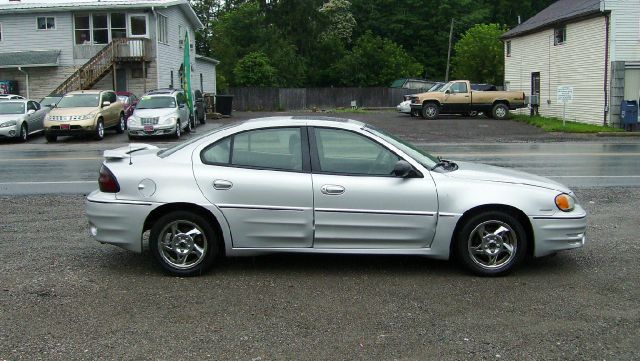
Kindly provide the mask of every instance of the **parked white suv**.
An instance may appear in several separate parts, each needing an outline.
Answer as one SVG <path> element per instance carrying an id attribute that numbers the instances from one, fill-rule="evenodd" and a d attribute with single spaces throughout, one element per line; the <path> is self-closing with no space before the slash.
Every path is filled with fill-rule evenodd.
<path id="1" fill-rule="evenodd" d="M 178 139 L 181 135 L 183 131 L 190 132 L 192 128 L 192 123 L 190 120 L 190 112 L 186 102 L 186 98 L 182 90 L 170 89 L 163 89 L 151 91 L 141 97 L 133 113 L 128 119 L 128 135 L 130 139 L 136 137 L 166 135 L 171 135 Z"/>

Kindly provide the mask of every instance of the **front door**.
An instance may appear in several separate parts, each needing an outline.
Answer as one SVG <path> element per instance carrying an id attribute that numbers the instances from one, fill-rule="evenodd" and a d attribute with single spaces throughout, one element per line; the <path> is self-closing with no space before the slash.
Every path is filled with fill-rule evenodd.
<path id="1" fill-rule="evenodd" d="M 127 91 L 127 84 L 126 69 L 122 68 L 118 68 L 116 71 L 116 87 L 115 91 L 119 92 L 120 91 Z"/>
<path id="2" fill-rule="evenodd" d="M 357 133 L 340 129 L 326 128 L 314 128 L 311 134 L 311 144 L 315 222 L 314 248 L 371 249 L 401 249 L 426 247 L 430 244 L 435 233 L 437 205 L 437 197 L 434 181 L 427 175 L 420 178 L 398 178 L 390 174 L 400 157 L 374 140 Z"/>
<path id="3" fill-rule="evenodd" d="M 230 136 L 204 148 L 201 152 L 194 152 L 193 158 L 194 174 L 199 187 L 206 198 L 220 209 L 229 225 L 232 237 L 233 248 L 292 248 L 311 247 L 313 240 L 313 208 L 312 181 L 308 163 L 308 149 L 305 130 L 298 127 L 286 127 L 252 130 Z"/>
<path id="4" fill-rule="evenodd" d="M 445 95 L 442 112 L 445 113 L 464 113 L 470 111 L 471 96 L 470 98 L 471 91 L 468 87 L 466 82 L 454 82 L 449 89 L 449 93 Z"/>

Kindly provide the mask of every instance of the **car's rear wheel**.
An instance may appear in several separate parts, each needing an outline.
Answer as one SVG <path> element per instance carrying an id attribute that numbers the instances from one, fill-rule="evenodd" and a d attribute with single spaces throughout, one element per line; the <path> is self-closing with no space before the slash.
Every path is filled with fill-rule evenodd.
<path id="1" fill-rule="evenodd" d="M 94 133 L 94 139 L 97 140 L 102 140 L 104 137 L 104 123 L 102 119 L 99 119 L 96 125 L 96 127 Z"/>
<path id="2" fill-rule="evenodd" d="M 525 258 L 528 242 L 526 233 L 520 221 L 511 215 L 500 211 L 485 211 L 469 218 L 455 236 L 455 247 L 456 255 L 466 268 L 472 272 L 482 276 L 501 276 L 510 272 Z"/>
<path id="3" fill-rule="evenodd" d="M 28 128 L 26 124 L 24 122 L 21 126 L 19 137 L 21 142 L 26 142 L 28 139 Z"/>
<path id="4" fill-rule="evenodd" d="M 207 117 L 207 113 L 208 112 L 204 111 L 202 117 L 202 119 L 199 119 L 200 124 L 206 124 Z"/>
<path id="5" fill-rule="evenodd" d="M 428 119 L 435 119 L 438 117 L 439 113 L 439 108 L 437 104 L 433 103 L 426 103 L 425 105 L 424 103 L 422 110 L 422 114 L 423 118 Z"/>
<path id="6" fill-rule="evenodd" d="M 153 226 L 150 233 L 149 246 L 154 258 L 163 269 L 171 275 L 180 276 L 193 276 L 198 275 L 209 269 L 219 254 L 218 240 L 215 232 L 207 221 L 201 215 L 185 211 L 175 211 L 161 217 Z"/>
<path id="7" fill-rule="evenodd" d="M 494 119 L 500 120 L 507 119 L 509 116 L 509 109 L 507 105 L 503 103 L 497 103 L 499 104 L 495 104 L 492 111 L 492 115 Z"/>
<path id="8" fill-rule="evenodd" d="M 120 114 L 119 118 L 119 122 L 116 128 L 116 132 L 119 134 L 123 134 L 126 128 L 126 123 L 124 118 L 124 114 Z"/>

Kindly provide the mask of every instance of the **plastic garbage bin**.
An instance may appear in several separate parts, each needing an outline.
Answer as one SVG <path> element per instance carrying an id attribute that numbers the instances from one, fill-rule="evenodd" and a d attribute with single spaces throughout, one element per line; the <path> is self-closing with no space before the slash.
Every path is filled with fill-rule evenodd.
<path id="1" fill-rule="evenodd" d="M 231 116 L 232 112 L 232 109 L 233 95 L 217 95 L 215 96 L 216 104 L 216 111 L 221 114 L 224 115 Z"/>
<path id="2" fill-rule="evenodd" d="M 635 100 L 623 100 L 621 106 L 621 118 L 623 124 L 630 125 L 638 123 L 638 102 Z"/>

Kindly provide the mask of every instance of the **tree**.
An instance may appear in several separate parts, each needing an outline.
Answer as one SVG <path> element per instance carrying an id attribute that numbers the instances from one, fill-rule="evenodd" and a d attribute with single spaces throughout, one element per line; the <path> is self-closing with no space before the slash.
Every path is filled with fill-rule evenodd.
<path id="1" fill-rule="evenodd" d="M 340 85 L 353 86 L 387 86 L 396 78 L 419 76 L 422 72 L 423 67 L 400 46 L 388 39 L 374 35 L 369 31 L 358 39 L 353 49 L 335 64 L 340 76 Z"/>
<path id="2" fill-rule="evenodd" d="M 252 52 L 243 57 L 237 64 L 234 69 L 234 73 L 236 84 L 240 86 L 263 86 L 261 87 L 277 86 L 276 82 L 277 70 L 271 65 L 267 56 L 261 51 Z"/>
<path id="3" fill-rule="evenodd" d="M 507 30 L 498 24 L 477 24 L 466 32 L 460 40 L 455 45 L 455 54 L 452 59 L 453 74 L 455 78 L 463 79 L 467 79 L 473 82 L 484 83 L 491 83 L 497 85 L 503 84 L 504 65 L 503 50 L 503 43 L 499 37 Z"/>

